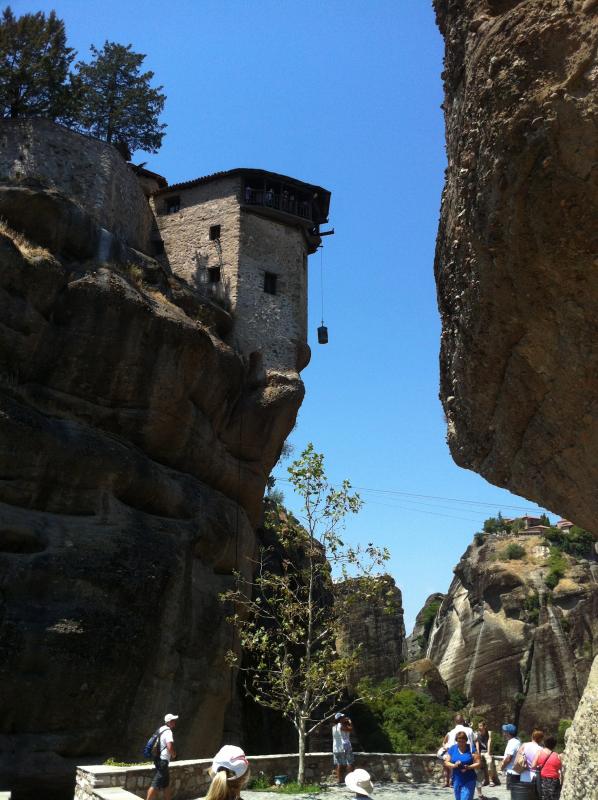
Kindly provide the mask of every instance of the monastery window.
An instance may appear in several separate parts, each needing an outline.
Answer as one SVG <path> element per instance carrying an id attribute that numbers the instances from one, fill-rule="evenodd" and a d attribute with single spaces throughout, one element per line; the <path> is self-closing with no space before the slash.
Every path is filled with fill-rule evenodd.
<path id="1" fill-rule="evenodd" d="M 212 241 L 220 239 L 221 233 L 221 225 L 211 225 L 209 231 L 209 239 Z"/>
<path id="2" fill-rule="evenodd" d="M 212 284 L 219 283 L 221 279 L 221 272 L 220 267 L 212 267 L 207 269 L 208 275 L 208 283 Z"/>
<path id="3" fill-rule="evenodd" d="M 269 294 L 276 295 L 277 279 L 277 274 L 269 272 L 265 272 L 264 279 L 264 292 Z"/>
<path id="4" fill-rule="evenodd" d="M 180 211 L 180 197 L 176 196 L 172 196 L 165 200 L 165 210 L 166 214 L 172 214 L 176 213 Z"/>

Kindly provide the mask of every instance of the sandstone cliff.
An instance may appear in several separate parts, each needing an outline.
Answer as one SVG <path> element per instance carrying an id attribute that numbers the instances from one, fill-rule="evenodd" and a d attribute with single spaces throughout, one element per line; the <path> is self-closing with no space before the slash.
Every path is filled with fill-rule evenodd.
<path id="1" fill-rule="evenodd" d="M 76 160 L 84 138 L 63 130 L 61 168 L 52 169 L 47 181 L 3 169 L 0 202 L 15 232 L 4 226 L 0 240 L 0 661 L 4 708 L 0 725 L 0 782 L 20 795 L 71 796 L 75 763 L 95 763 L 109 756 L 138 759 L 145 739 L 166 711 L 181 713 L 176 745 L 181 757 L 206 756 L 219 747 L 234 686 L 223 658 L 233 641 L 217 597 L 254 549 L 254 532 L 265 481 L 294 422 L 303 391 L 301 380 L 257 379 L 242 358 L 223 341 L 227 314 L 196 296 L 136 249 L 123 228 L 105 229 L 107 222 L 147 203 L 136 183 L 120 196 L 111 190 L 117 156 L 111 147 L 94 142 L 87 162 Z M 94 165 L 103 175 L 96 183 L 113 205 L 106 213 L 97 214 L 82 192 L 69 194 L 69 184 L 94 180 Z M 104 157 L 98 163 L 92 156 L 99 144 Z"/>
<path id="2" fill-rule="evenodd" d="M 598 292 L 596 265 L 597 160 L 596 110 L 598 15 L 597 0 L 435 0 L 436 17 L 446 44 L 444 82 L 448 168 L 441 212 L 435 267 L 443 329 L 441 349 L 441 397 L 448 419 L 448 440 L 455 462 L 548 508 L 557 509 L 590 530 L 597 528 L 598 508 L 596 497 L 598 426 L 594 408 L 598 394 L 598 338 L 595 326 Z M 587 772 L 579 752 L 569 750 L 571 771 Z M 573 798 L 572 782 L 565 781 L 563 800 Z M 586 783 L 587 796 L 596 789 Z"/>
<path id="3" fill-rule="evenodd" d="M 563 555 L 567 565 L 565 574 L 552 591 L 545 585 L 550 568 L 549 549 L 542 538 L 534 535 L 489 535 L 483 543 L 470 546 L 455 569 L 455 577 L 435 619 L 428 646 L 428 656 L 438 667 L 449 688 L 461 690 L 472 703 L 476 713 L 487 717 L 493 728 L 506 721 L 515 721 L 527 733 L 536 725 L 556 732 L 559 720 L 573 716 L 587 680 L 598 639 L 598 563 Z M 509 552 L 521 553 L 514 546 L 524 551 L 522 557 L 508 559 Z"/>
<path id="4" fill-rule="evenodd" d="M 377 580 L 376 596 L 366 603 L 342 603 L 347 613 L 342 622 L 342 631 L 337 645 L 340 652 L 353 653 L 360 646 L 359 664 L 352 674 L 350 689 L 354 689 L 362 678 L 370 678 L 374 684 L 387 678 L 398 676 L 406 655 L 406 644 L 401 591 L 396 585 L 392 577 L 385 575 Z M 336 588 L 338 592 L 350 595 L 352 581 L 350 579 Z"/>
<path id="5" fill-rule="evenodd" d="M 436 614 L 445 596 L 441 593 L 433 593 L 426 600 L 422 608 L 417 614 L 413 630 L 411 634 L 406 641 L 406 655 L 409 662 L 416 661 L 425 657 L 430 634 Z"/>
<path id="6" fill-rule="evenodd" d="M 442 323 L 440 394 L 448 420 L 448 442 L 457 463 L 483 474 L 488 480 L 565 514 L 590 530 L 596 527 L 598 507 L 595 493 L 583 490 L 597 482 L 598 424 L 593 410 L 598 392 L 598 353 L 595 324 L 598 308 L 597 234 L 598 200 L 598 141 L 596 120 L 598 80 L 596 3 L 554 0 L 465 0 L 451 3 L 436 1 L 437 18 L 446 41 L 445 100 L 448 169 L 442 205 L 435 266 Z"/>

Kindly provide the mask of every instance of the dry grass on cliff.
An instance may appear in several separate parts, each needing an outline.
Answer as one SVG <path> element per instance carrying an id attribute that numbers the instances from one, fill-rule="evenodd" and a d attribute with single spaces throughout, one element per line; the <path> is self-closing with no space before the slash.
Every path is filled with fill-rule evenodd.
<path id="1" fill-rule="evenodd" d="M 12 240 L 15 245 L 18 249 L 23 257 L 27 259 L 54 259 L 50 251 L 30 241 L 21 233 L 15 230 L 7 223 L 5 219 L 0 218 L 0 234 Z"/>

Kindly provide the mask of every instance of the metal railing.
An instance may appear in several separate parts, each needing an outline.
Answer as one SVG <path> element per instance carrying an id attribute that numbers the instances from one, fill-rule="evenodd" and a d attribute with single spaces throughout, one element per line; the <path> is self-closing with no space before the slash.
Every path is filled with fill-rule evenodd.
<path id="1" fill-rule="evenodd" d="M 250 187 L 245 187 L 244 192 L 244 202 L 249 205 L 256 205 L 280 210 L 311 221 L 312 219 L 312 212 L 311 205 L 308 201 L 297 198 L 288 192 L 277 193 L 272 190 L 257 190 Z"/>

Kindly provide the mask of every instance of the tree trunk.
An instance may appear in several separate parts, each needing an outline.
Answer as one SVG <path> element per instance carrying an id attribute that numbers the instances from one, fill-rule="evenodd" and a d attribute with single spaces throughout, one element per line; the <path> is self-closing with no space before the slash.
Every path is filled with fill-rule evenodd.
<path id="1" fill-rule="evenodd" d="M 298 765 L 297 782 L 302 786 L 305 782 L 305 759 L 306 737 L 306 727 L 305 720 L 301 719 L 299 724 L 298 731 Z"/>

